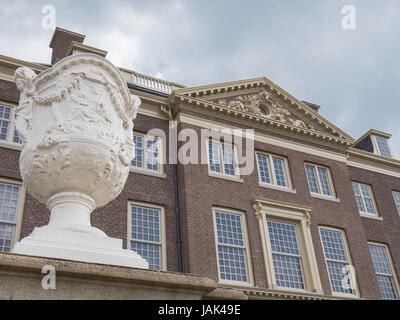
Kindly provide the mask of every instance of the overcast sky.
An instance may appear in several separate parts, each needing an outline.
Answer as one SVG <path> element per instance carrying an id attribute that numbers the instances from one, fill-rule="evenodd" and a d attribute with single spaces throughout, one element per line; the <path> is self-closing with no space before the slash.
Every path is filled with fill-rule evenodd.
<path id="1" fill-rule="evenodd" d="M 108 51 L 107 58 L 119 67 L 125 67 L 143 73 L 191 86 L 265 76 L 299 99 L 309 101 L 321 105 L 320 113 L 356 139 L 372 127 L 393 134 L 391 145 L 396 157 L 400 159 L 400 63 L 400 0 L 289 0 L 271 1 L 267 0 L 229 1 L 188 0 L 132 1 L 125 0 L 67 1 L 48 1 L 0 0 L 0 54 L 25 60 L 46 63 L 50 62 L 51 50 L 48 46 L 53 30 L 42 28 L 42 6 L 53 5 L 56 10 L 56 26 L 87 35 L 84 43 Z M 356 10 L 356 30 L 343 30 L 341 21 L 344 16 L 341 12 L 343 5 L 353 5 Z"/>

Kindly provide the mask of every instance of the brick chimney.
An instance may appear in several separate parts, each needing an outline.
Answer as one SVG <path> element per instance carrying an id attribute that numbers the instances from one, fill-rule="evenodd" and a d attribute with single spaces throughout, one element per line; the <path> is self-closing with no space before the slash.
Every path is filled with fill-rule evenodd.
<path id="1" fill-rule="evenodd" d="M 57 27 L 52 37 L 49 47 L 53 49 L 52 53 L 51 64 L 53 65 L 58 61 L 64 58 L 69 54 L 69 50 L 73 41 L 77 42 L 82 44 L 85 37 L 85 35 L 80 34 L 76 33 Z"/>

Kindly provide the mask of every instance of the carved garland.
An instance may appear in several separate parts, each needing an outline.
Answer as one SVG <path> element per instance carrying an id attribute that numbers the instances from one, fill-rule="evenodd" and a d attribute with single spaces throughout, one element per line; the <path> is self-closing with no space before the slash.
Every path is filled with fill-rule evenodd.
<path id="1" fill-rule="evenodd" d="M 21 98 L 22 102 L 17 110 L 17 117 L 16 122 L 17 126 L 17 130 L 24 144 L 27 142 L 27 131 L 31 130 L 32 126 L 32 113 L 35 102 L 42 105 L 49 105 L 53 102 L 59 102 L 64 99 L 76 89 L 78 89 L 82 80 L 88 78 L 85 73 L 81 73 L 74 77 L 72 81 L 57 93 L 43 98 L 36 91 L 36 87 L 42 83 L 50 80 L 54 78 L 69 67 L 78 63 L 95 64 L 106 69 L 116 82 L 119 87 L 116 87 L 107 81 L 102 82 L 109 94 L 114 109 L 121 118 L 123 122 L 123 127 L 127 133 L 125 143 L 120 142 L 120 158 L 124 165 L 128 166 L 131 158 L 134 156 L 134 145 L 131 138 L 132 138 L 133 123 L 131 119 L 136 119 L 137 113 L 140 103 L 140 98 L 133 96 L 133 100 L 129 104 L 126 95 L 130 96 L 128 92 L 124 95 L 126 110 L 117 97 L 118 95 L 118 90 L 125 91 L 126 89 L 120 79 L 114 75 L 114 72 L 111 67 L 101 61 L 96 61 L 92 58 L 80 58 L 79 60 L 65 61 L 61 67 L 55 69 L 51 69 L 51 73 L 47 74 L 45 72 L 37 77 L 35 86 L 33 82 L 37 75 L 29 68 L 20 68 L 20 71 L 15 74 L 15 80 L 17 85 L 21 91 Z M 43 147 L 49 144 L 45 142 L 38 147 Z M 51 145 L 60 141 L 54 140 Z"/>
<path id="2" fill-rule="evenodd" d="M 299 119 L 294 119 L 292 113 L 285 108 L 279 105 L 276 101 L 272 96 L 271 92 L 266 90 L 263 87 L 262 90 L 257 93 L 249 95 L 240 96 L 233 100 L 228 103 L 225 99 L 218 99 L 216 102 L 222 105 L 231 109 L 250 113 L 265 117 L 266 118 L 284 123 L 288 122 L 296 127 L 300 127 L 306 129 L 315 130 L 313 126 L 307 125 L 306 126 L 305 122 Z"/>

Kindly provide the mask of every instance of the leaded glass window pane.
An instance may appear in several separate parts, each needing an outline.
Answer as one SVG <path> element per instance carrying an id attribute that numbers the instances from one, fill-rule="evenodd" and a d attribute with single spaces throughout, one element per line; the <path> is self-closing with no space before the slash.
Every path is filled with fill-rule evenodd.
<path id="1" fill-rule="evenodd" d="M 393 194 L 395 203 L 399 214 L 400 216 L 400 193 L 398 193 L 394 192 Z"/>
<path id="2" fill-rule="evenodd" d="M 13 237 L 14 239 L 15 225 L 0 223 L 0 252 L 10 252 L 12 247 Z"/>
<path id="3" fill-rule="evenodd" d="M 274 185 L 281 187 L 288 188 L 288 173 L 286 168 L 285 159 L 282 158 L 260 153 L 257 153 L 257 161 L 259 173 L 260 182 L 262 183 Z"/>
<path id="4" fill-rule="evenodd" d="M 273 157 L 273 161 L 276 181 L 276 185 L 286 187 L 287 185 L 286 179 L 285 168 L 284 160 L 279 158 Z"/>
<path id="5" fill-rule="evenodd" d="M 364 212 L 363 202 L 362 199 L 358 184 L 353 183 L 352 185 L 354 194 L 355 196 L 356 201 L 359 212 Z"/>
<path id="6" fill-rule="evenodd" d="M 298 244 L 297 234 L 295 225 L 273 221 L 267 221 L 267 223 L 269 238 L 272 254 L 275 278 L 277 286 L 286 288 L 305 289 L 300 252 Z"/>
<path id="7" fill-rule="evenodd" d="M 18 204 L 20 190 L 20 186 L 12 185 L 13 184 L 0 183 L 0 222 L 11 223 L 15 224 L 17 220 Z"/>
<path id="8" fill-rule="evenodd" d="M 221 280 L 228 280 L 233 281 L 248 282 L 247 262 L 246 255 L 246 249 L 244 239 L 244 235 L 242 219 L 241 215 L 227 212 L 218 211 L 214 211 L 214 215 L 216 228 L 216 236 L 218 256 L 220 276 Z"/>
<path id="9" fill-rule="evenodd" d="M 364 200 L 365 208 L 367 213 L 375 214 L 374 206 L 373 205 L 372 198 L 369 187 L 362 185 L 360 185 L 361 190 L 363 199 Z"/>
<path id="10" fill-rule="evenodd" d="M 390 264 L 386 249 L 382 246 L 369 244 L 369 248 L 377 277 L 378 282 L 382 297 L 382 299 L 393 300 L 398 299 L 396 289 Z"/>
<path id="11" fill-rule="evenodd" d="M 315 173 L 314 167 L 309 165 L 306 165 L 306 173 L 310 191 L 312 193 L 319 193 L 319 190 L 317 181 Z"/>
<path id="12" fill-rule="evenodd" d="M 352 185 L 359 212 L 362 213 L 372 214 L 376 215 L 372 197 L 372 192 L 369 186 L 356 183 L 352 183 Z"/>
<path id="13" fill-rule="evenodd" d="M 144 156 L 144 150 L 143 137 L 144 136 L 135 134 L 134 133 L 133 138 L 135 145 L 135 158 L 131 161 L 132 166 L 140 168 L 143 168 Z"/>
<path id="14" fill-rule="evenodd" d="M 269 161 L 269 156 L 264 155 L 260 154 L 257 154 L 258 164 L 259 173 L 261 182 L 270 184 L 272 183 L 271 178 L 270 168 Z"/>
<path id="15" fill-rule="evenodd" d="M 162 242 L 161 237 L 161 211 L 158 209 L 135 205 L 131 205 L 131 248 L 139 253 L 149 264 L 149 268 L 153 270 L 161 270 L 161 246 Z"/>
<path id="16" fill-rule="evenodd" d="M 396 292 L 395 285 L 392 277 L 377 275 L 378 284 L 381 292 L 382 299 L 389 300 L 397 300 L 398 298 Z"/>
<path id="17" fill-rule="evenodd" d="M 15 126 L 14 125 L 13 137 L 13 141 L 12 141 L 13 143 L 22 144 L 22 141 L 19 136 Z"/>
<path id="18" fill-rule="evenodd" d="M 335 292 L 349 294 L 353 294 L 353 290 L 348 286 L 351 284 L 346 281 L 346 272 L 344 272 L 344 268 L 347 264 L 331 261 L 327 261 L 328 270 L 332 291 Z M 347 286 L 344 285 L 346 284 Z"/>
<path id="19" fill-rule="evenodd" d="M 246 265 L 245 250 L 233 247 L 218 246 L 218 254 L 220 273 L 220 279 L 225 280 L 247 282 L 247 270 Z"/>
<path id="20" fill-rule="evenodd" d="M 260 178 L 261 182 L 268 183 L 272 183 L 271 178 L 271 174 L 269 166 L 269 157 L 265 155 L 261 154 L 257 154 L 258 166 L 258 170 L 260 174 Z"/>
<path id="21" fill-rule="evenodd" d="M 214 172 L 221 173 L 220 160 L 219 148 L 219 144 L 211 142 L 209 142 L 208 148 L 209 154 L 209 166 L 211 171 Z"/>
<path id="22" fill-rule="evenodd" d="M 20 192 L 21 187 L 16 185 L 4 183 L 0 183 L 0 251 L 7 252 L 11 250 L 17 219 L 19 202 Z"/>
<path id="23" fill-rule="evenodd" d="M 151 270 L 160 270 L 161 268 L 161 249 L 160 245 L 156 245 L 154 244 L 131 241 L 131 249 L 135 251 L 136 252 L 148 262 L 150 271 Z"/>
<path id="24" fill-rule="evenodd" d="M 224 170 L 225 174 L 234 176 L 235 174 L 234 160 L 233 149 L 231 146 L 223 145 L 223 158 Z"/>
<path id="25" fill-rule="evenodd" d="M 146 146 L 147 158 L 146 160 L 147 164 L 147 169 L 150 170 L 155 171 L 159 171 L 159 151 L 158 140 L 156 139 L 151 138 L 147 138 Z"/>
<path id="26" fill-rule="evenodd" d="M 317 169 L 322 192 L 322 194 L 330 196 L 331 194 L 330 186 L 328 178 L 328 174 L 326 169 L 318 167 Z"/>
<path id="27" fill-rule="evenodd" d="M 9 130 L 11 119 L 11 108 L 3 105 L 0 105 L 0 140 L 7 141 L 8 139 Z"/>
<path id="28" fill-rule="evenodd" d="M 329 276 L 332 289 L 333 292 L 349 294 L 355 294 L 354 289 L 350 288 L 352 287 L 351 283 L 345 281 L 351 278 L 348 275 L 347 266 L 349 265 L 344 243 L 342 233 L 339 231 L 330 230 L 326 229 L 321 229 L 320 231 L 322 242 L 324 252 L 327 263 Z"/>
<path id="29" fill-rule="evenodd" d="M 375 136 L 379 151 L 379 154 L 383 156 L 391 158 L 392 156 L 386 139 L 381 137 Z"/>

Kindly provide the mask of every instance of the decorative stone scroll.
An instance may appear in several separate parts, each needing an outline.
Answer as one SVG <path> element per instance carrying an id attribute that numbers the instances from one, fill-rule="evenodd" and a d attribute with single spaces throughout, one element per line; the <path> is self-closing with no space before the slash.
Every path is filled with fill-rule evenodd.
<path id="1" fill-rule="evenodd" d="M 20 93 L 20 102 L 16 112 L 16 128 L 24 146 L 20 156 L 20 169 L 24 184 L 29 192 L 40 202 L 47 205 L 51 212 L 50 222 L 47 226 L 36 228 L 31 235 L 15 245 L 12 252 L 16 253 L 68 259 L 90 262 L 148 268 L 147 262 L 134 251 L 122 250 L 122 240 L 110 238 L 102 231 L 91 226 L 90 213 L 96 208 L 105 205 L 120 194 L 128 177 L 130 162 L 134 158 L 133 125 L 141 101 L 138 97 L 131 95 L 118 69 L 102 57 L 91 54 L 72 55 L 60 61 L 56 65 L 36 76 L 31 69 L 24 67 L 17 69 L 15 73 L 15 81 Z"/>

